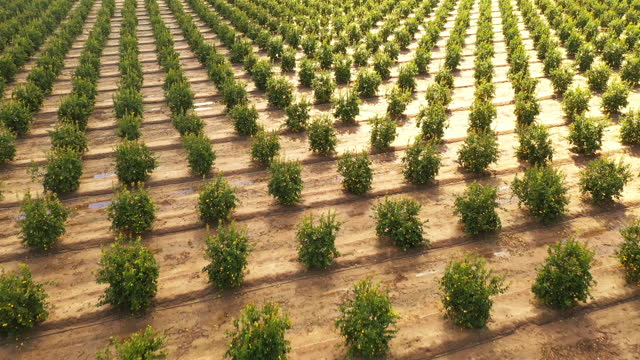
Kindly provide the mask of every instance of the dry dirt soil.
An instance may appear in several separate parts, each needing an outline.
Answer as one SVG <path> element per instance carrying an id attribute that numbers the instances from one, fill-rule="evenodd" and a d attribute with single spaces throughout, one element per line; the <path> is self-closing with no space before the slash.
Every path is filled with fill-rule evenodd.
<path id="1" fill-rule="evenodd" d="M 70 77 L 101 2 L 97 1 L 83 35 L 79 37 L 65 60 L 65 70 L 36 118 L 30 133 L 18 141 L 18 158 L 0 170 L 6 197 L 0 205 L 0 266 L 13 269 L 20 261 L 29 265 L 37 282 L 45 282 L 51 306 L 49 319 L 20 339 L 0 345 L 0 359 L 92 359 L 112 336 L 124 337 L 149 325 L 165 334 L 169 359 L 222 359 L 232 320 L 250 302 L 276 301 L 289 313 L 293 326 L 287 333 L 293 359 L 342 359 L 346 352 L 333 325 L 340 304 L 358 279 L 370 278 L 390 288 L 392 302 L 401 316 L 389 359 L 449 358 L 453 359 L 640 359 L 640 291 L 626 283 L 613 255 L 621 239 L 618 229 L 640 213 L 640 180 L 635 178 L 626 188 L 620 202 L 605 208 L 594 207 L 577 191 L 578 174 L 590 159 L 569 152 L 568 129 L 560 104 L 542 70 L 528 33 L 521 22 L 521 33 L 530 55 L 532 74 L 540 79 L 538 90 L 542 111 L 538 121 L 549 126 L 555 148 L 553 166 L 565 172 L 571 199 L 568 216 L 556 225 L 543 227 L 519 206 L 508 184 L 525 168 L 515 157 L 516 138 L 513 91 L 507 77 L 508 65 L 497 0 L 493 4 L 497 119 L 493 122 L 499 137 L 500 159 L 479 182 L 499 186 L 503 231 L 498 235 L 481 238 L 466 237 L 453 214 L 453 201 L 474 178 L 457 167 L 456 154 L 465 137 L 469 110 L 474 91 L 473 66 L 478 4 L 474 5 L 460 69 L 456 73 L 449 125 L 442 148 L 442 166 L 434 184 L 420 187 L 405 183 L 401 173 L 401 159 L 409 141 L 419 132 L 414 122 L 426 90 L 439 66 L 457 11 L 452 11 L 434 53 L 428 76 L 419 76 L 416 94 L 398 128 L 399 135 L 390 151 L 372 153 L 374 174 L 373 191 L 363 196 L 352 196 L 342 191 L 335 157 L 320 157 L 309 152 L 305 135 L 283 133 L 280 139 L 285 156 L 303 162 L 304 198 L 298 206 L 282 207 L 267 192 L 268 173 L 249 160 L 250 139 L 237 136 L 224 110 L 219 93 L 188 46 L 164 0 L 159 0 L 164 21 L 171 27 L 182 62 L 196 96 L 196 110 L 203 118 L 217 156 L 214 173 L 222 172 L 237 189 L 241 202 L 234 219 L 247 228 L 253 247 L 244 285 L 236 291 L 220 292 L 211 287 L 201 270 L 206 264 L 202 254 L 207 231 L 194 210 L 202 179 L 190 175 L 179 136 L 171 125 L 161 86 L 164 75 L 157 62 L 149 19 L 142 0 L 138 0 L 139 37 L 144 73 L 145 117 L 141 128 L 144 141 L 157 153 L 159 165 L 146 185 L 159 208 L 154 229 L 143 240 L 154 253 L 160 268 L 159 290 L 153 308 L 143 316 L 128 316 L 96 303 L 105 288 L 94 281 L 102 246 L 114 241 L 105 212 L 116 184 L 113 147 L 119 142 L 111 104 L 119 76 L 117 65 L 122 0 L 117 0 L 112 31 L 103 55 L 98 99 L 88 127 L 89 149 L 84 158 L 84 170 L 79 191 L 63 198 L 65 206 L 73 210 L 58 246 L 47 254 L 33 253 L 21 245 L 18 235 L 19 201 L 26 191 L 41 192 L 42 188 L 27 175 L 31 162 L 42 163 L 51 145 L 47 132 L 55 126 L 57 105 L 70 90 Z M 492 318 L 484 330 L 462 330 L 443 319 L 437 283 L 448 260 L 472 251 L 483 255 L 497 274 L 506 274 L 510 287 L 506 293 L 495 297 Z M 562 314 L 540 306 L 529 291 L 538 267 L 543 263 L 548 245 L 574 232 L 595 251 L 593 300 Z M 420 217 L 428 222 L 429 249 L 403 252 L 375 236 L 371 206 L 386 196 L 404 195 L 424 204 Z M 329 270 L 308 273 L 297 260 L 295 227 L 304 214 L 317 214 L 333 208 L 344 224 L 335 243 L 341 255 Z M 339 126 L 339 151 L 368 148 L 370 126 L 366 119 L 385 110 L 386 100 L 381 96 L 364 102 L 356 126 Z M 261 122 L 269 129 L 278 129 L 284 118 L 284 112 L 268 107 L 265 94 L 256 89 L 242 67 L 234 65 L 235 77 L 247 80 L 250 100 L 260 109 Z M 636 175 L 640 167 L 637 151 L 619 144 L 619 126 L 614 118 L 606 129 L 602 153 L 628 162 Z M 396 81 L 398 67 L 410 60 L 423 29 L 407 51 L 403 52 L 380 93 L 384 94 Z M 224 54 L 229 52 L 205 24 L 197 21 L 203 34 Z M 599 116 L 600 97 L 595 94 L 590 113 Z M 17 85 L 24 82 L 33 61 L 18 75 Z M 313 107 L 313 114 L 331 111 L 327 105 Z M 632 106 L 640 100 L 640 92 L 634 91 L 629 98 Z M 310 89 L 296 88 L 297 94 L 311 96 Z M 297 83 L 296 71 L 286 76 Z M 584 77 L 578 74 L 575 81 L 585 83 Z"/>

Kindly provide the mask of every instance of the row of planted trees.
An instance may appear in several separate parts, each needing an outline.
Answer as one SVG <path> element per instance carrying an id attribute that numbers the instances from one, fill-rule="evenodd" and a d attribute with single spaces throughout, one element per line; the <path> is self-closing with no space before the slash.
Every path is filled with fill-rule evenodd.
<path id="1" fill-rule="evenodd" d="M 48 41 L 27 77 L 27 82 L 16 87 L 13 91 L 11 100 L 3 103 L 0 107 L 0 153 L 0 164 L 15 159 L 16 149 L 15 143 L 17 138 L 25 135 L 29 130 L 34 116 L 40 109 L 46 96 L 51 93 L 54 82 L 62 72 L 65 57 L 77 37 L 82 33 L 85 22 L 96 0 L 80 0 L 79 4 L 71 13 L 68 18 Z"/>
<path id="2" fill-rule="evenodd" d="M 339 307 L 339 315 L 334 324 L 343 338 L 349 355 L 369 358 L 382 356 L 390 350 L 389 343 L 398 331 L 397 322 L 400 315 L 393 308 L 388 291 L 379 284 L 366 280 L 354 284 L 353 293 Z M 490 319 L 493 297 L 506 291 L 508 287 L 505 276 L 495 275 L 482 258 L 470 254 L 450 261 L 439 281 L 440 297 L 445 318 L 464 328 L 484 328 Z M 594 280 L 590 271 L 593 263 L 594 252 L 572 237 L 549 246 L 546 262 L 539 268 L 531 290 L 540 303 L 555 309 L 569 309 L 589 299 Z M 158 267 L 151 255 L 141 244 L 121 249 L 116 245 L 104 250 L 97 277 L 109 285 L 99 304 L 110 304 L 132 312 L 145 311 L 151 304 L 157 287 Z M 244 308 L 227 335 L 230 340 L 226 356 L 233 359 L 282 358 L 291 350 L 285 334 L 292 324 L 287 314 L 276 304 L 266 303 L 262 307 L 251 304 Z M 27 265 L 20 265 L 19 271 L 3 272 L 0 278 L 0 297 L 3 301 L 0 310 L 0 335 L 15 336 L 45 320 L 48 315 L 47 296 L 43 285 L 34 282 Z M 241 247 L 247 248 L 246 234 L 232 223 L 227 227 L 221 227 L 214 238 L 208 240 L 207 258 L 229 259 L 227 263 L 213 263 L 203 269 L 211 274 L 214 267 L 222 266 L 223 271 L 215 271 L 215 283 L 222 288 L 239 286 L 242 278 L 242 269 L 224 267 L 230 263 L 246 263 L 246 252 L 240 251 Z M 636 221 L 621 230 L 623 240 L 616 254 L 629 283 L 640 284 L 640 224 Z M 116 354 L 125 359 L 151 353 L 161 355 L 163 340 L 150 327 L 124 341 L 113 340 Z M 305 218 L 299 227 L 297 236 L 308 240 L 313 237 L 316 250 L 318 241 L 332 241 L 340 227 L 332 214 L 322 218 L 317 228 L 310 219 Z M 311 267 L 323 268 L 330 264 L 336 252 L 316 252 L 312 255 L 301 251 L 301 260 Z M 108 347 L 97 354 L 99 359 L 107 358 L 112 350 Z M 396 218 L 395 222 L 411 223 L 410 217 Z M 224 247 L 213 246 L 222 239 L 228 240 Z M 378 216 L 386 210 L 381 204 L 377 211 Z"/>

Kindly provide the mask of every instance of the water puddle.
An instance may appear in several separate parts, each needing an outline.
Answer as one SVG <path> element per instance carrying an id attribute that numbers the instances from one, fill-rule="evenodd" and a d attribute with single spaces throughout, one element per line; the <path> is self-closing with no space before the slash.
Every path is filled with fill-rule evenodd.
<path id="1" fill-rule="evenodd" d="M 94 179 L 101 179 L 111 177 L 116 175 L 112 173 L 101 173 L 103 174 L 98 174 L 94 176 Z"/>
<path id="2" fill-rule="evenodd" d="M 507 251 L 498 251 L 493 253 L 493 256 L 501 258 L 505 258 L 510 256 L 509 252 Z"/>
<path id="3" fill-rule="evenodd" d="M 243 180 L 245 181 L 235 182 L 236 186 L 237 185 L 245 186 L 253 184 L 253 182 L 249 180 Z"/>
<path id="4" fill-rule="evenodd" d="M 184 190 L 180 190 L 176 191 L 176 194 L 183 195 L 191 194 L 194 193 L 194 190 L 190 189 L 182 189 Z"/>
<path id="5" fill-rule="evenodd" d="M 89 204 L 88 207 L 90 209 L 99 209 L 107 207 L 111 202 L 112 201 L 100 201 L 102 202 L 97 202 Z"/>

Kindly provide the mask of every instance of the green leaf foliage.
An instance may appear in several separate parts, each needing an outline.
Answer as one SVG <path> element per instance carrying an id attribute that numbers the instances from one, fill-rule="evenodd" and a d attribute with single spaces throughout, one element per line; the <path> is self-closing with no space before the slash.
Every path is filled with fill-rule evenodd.
<path id="1" fill-rule="evenodd" d="M 345 190 L 353 194 L 360 195 L 370 190 L 372 185 L 373 171 L 371 167 L 372 163 L 368 156 L 367 152 L 356 153 L 354 152 L 345 152 L 338 161 L 338 172 L 343 178 L 342 185 Z"/>
<path id="2" fill-rule="evenodd" d="M 489 319 L 493 303 L 491 297 L 505 292 L 508 287 L 504 283 L 504 276 L 495 276 L 491 270 L 486 268 L 486 261 L 478 256 L 468 254 L 461 260 L 451 260 L 446 268 L 443 276 L 439 283 L 441 293 L 440 297 L 445 311 L 445 318 L 452 320 L 456 325 L 467 328 L 484 328 Z"/>
<path id="3" fill-rule="evenodd" d="M 218 175 L 202 187 L 199 194 L 197 209 L 200 217 L 204 222 L 217 224 L 218 222 L 228 220 L 232 211 L 236 208 L 239 202 L 235 189 L 229 185 L 222 175 Z"/>
<path id="4" fill-rule="evenodd" d="M 636 219 L 630 224 L 620 230 L 620 232 L 624 240 L 620 245 L 616 253 L 618 259 L 621 266 L 625 272 L 626 280 L 631 284 L 635 284 L 636 286 L 640 286 L 640 222 Z"/>
<path id="5" fill-rule="evenodd" d="M 267 303 L 261 308 L 253 304 L 250 304 L 244 307 L 241 312 L 239 318 L 233 320 L 233 329 L 225 334 L 230 340 L 225 357 L 235 360 L 274 359 L 285 359 L 290 350 L 290 343 L 285 337 L 285 332 L 291 328 L 291 322 L 287 314 L 283 312 L 277 304 L 273 303 Z"/>
<path id="6" fill-rule="evenodd" d="M 151 326 L 147 326 L 144 330 L 132 334 L 129 338 L 122 340 L 115 338 L 111 338 L 111 344 L 106 346 L 103 350 L 98 350 L 96 356 L 98 360 L 112 360 L 116 355 L 117 359 L 126 360 L 157 360 L 166 358 L 166 352 L 161 350 L 165 342 L 164 336 L 158 334 Z M 111 347 L 115 348 L 115 356 L 111 352 Z"/>
<path id="7" fill-rule="evenodd" d="M 123 140 L 115 147 L 116 162 L 115 166 L 116 174 L 121 182 L 125 184 L 132 184 L 140 182 L 144 182 L 149 178 L 151 173 L 157 166 L 157 161 L 153 154 L 144 143 L 136 141 Z"/>
<path id="8" fill-rule="evenodd" d="M 402 172 L 406 180 L 417 185 L 422 185 L 431 183 L 439 171 L 441 160 L 436 144 L 432 142 L 425 142 L 419 137 L 408 147 L 402 159 L 403 168 Z"/>
<path id="9" fill-rule="evenodd" d="M 129 244 L 125 244 L 125 239 L 121 237 L 108 247 L 102 249 L 102 255 L 99 263 L 100 267 L 97 273 L 97 283 L 102 284 L 109 284 L 101 298 L 98 306 L 109 304 L 117 308 L 133 313 L 145 311 L 150 307 L 157 290 L 157 284 L 159 273 L 159 268 L 153 255 L 141 242 L 139 238 Z"/>
<path id="10" fill-rule="evenodd" d="M 124 187 L 117 192 L 113 200 L 109 205 L 106 212 L 111 223 L 111 230 L 123 233 L 129 235 L 140 234 L 151 229 L 155 220 L 155 212 L 157 209 L 148 191 L 141 186 Z"/>
<path id="11" fill-rule="evenodd" d="M 314 224 L 314 220 L 311 214 L 304 216 L 297 227 L 296 236 L 298 243 L 298 260 L 303 263 L 307 269 L 324 269 L 331 265 L 334 259 L 340 255 L 335 246 L 336 235 L 342 225 L 336 218 L 335 211 L 329 211 L 320 216 L 318 224 Z"/>
<path id="12" fill-rule="evenodd" d="M 483 233 L 495 232 L 501 230 L 501 220 L 496 210 L 499 206 L 497 202 L 497 187 L 489 185 L 484 186 L 474 181 L 473 183 L 468 186 L 465 192 L 457 197 L 454 204 L 454 215 L 459 216 L 465 232 L 470 235 L 476 235 Z"/>
<path id="13" fill-rule="evenodd" d="M 388 237 L 398 247 L 405 251 L 409 249 L 420 247 L 428 245 L 428 241 L 423 235 L 424 222 L 419 219 L 418 214 L 422 206 L 414 200 L 407 198 L 393 199 L 385 198 L 385 200 L 373 206 L 376 222 L 376 233 L 378 237 Z"/>
<path id="14" fill-rule="evenodd" d="M 269 194 L 275 197 L 281 205 L 292 205 L 298 203 L 301 198 L 303 186 L 303 182 L 301 177 L 302 167 L 299 162 L 274 159 L 269 166 L 270 179 L 268 185 Z"/>
<path id="15" fill-rule="evenodd" d="M 50 306 L 46 300 L 48 296 L 45 291 L 44 286 L 33 281 L 30 269 L 26 264 L 19 264 L 17 271 L 7 272 L 3 269 L 0 275 L 0 313 L 0 321 L 2 325 L 0 328 L 0 337 L 9 338 L 20 335 L 25 331 L 34 327 L 47 319 L 49 314 L 47 308 Z"/>
<path id="16" fill-rule="evenodd" d="M 594 282 L 590 270 L 593 262 L 594 252 L 576 240 L 574 237 L 562 240 L 548 247 L 548 255 L 543 266 L 537 270 L 537 276 L 531 290 L 543 305 L 563 310 L 576 306 L 579 301 L 586 302 L 590 296 L 590 289 Z"/>
<path id="17" fill-rule="evenodd" d="M 565 181 L 565 174 L 549 166 L 536 165 L 527 169 L 522 178 L 516 177 L 513 181 L 511 185 L 512 190 L 519 200 L 519 204 L 526 206 L 532 215 L 544 224 L 548 224 L 564 216 L 567 210 L 566 208 L 569 202 L 568 191 Z"/>
<path id="18" fill-rule="evenodd" d="M 353 294 L 340 305 L 338 310 L 340 315 L 334 324 L 346 342 L 348 358 L 382 358 L 388 353 L 390 348 L 389 344 L 397 332 L 396 324 L 399 316 L 395 311 L 391 303 L 388 289 L 383 289 L 379 283 L 374 284 L 369 280 L 364 280 L 354 283 Z"/>
<path id="19" fill-rule="evenodd" d="M 590 161 L 586 168 L 581 171 L 580 176 L 579 185 L 580 189 L 583 194 L 589 194 L 594 203 L 600 205 L 607 204 L 620 197 L 625 185 L 633 178 L 628 165 L 605 158 L 600 158 Z"/>
<path id="20" fill-rule="evenodd" d="M 244 271 L 248 263 L 247 258 L 250 251 L 249 243 L 246 228 L 238 228 L 233 221 L 229 226 L 219 226 L 217 234 L 208 236 L 206 240 L 205 258 L 210 263 L 204 267 L 202 271 L 207 273 L 209 282 L 213 284 L 220 289 L 229 289 L 239 287 L 243 281 L 244 275 Z"/>

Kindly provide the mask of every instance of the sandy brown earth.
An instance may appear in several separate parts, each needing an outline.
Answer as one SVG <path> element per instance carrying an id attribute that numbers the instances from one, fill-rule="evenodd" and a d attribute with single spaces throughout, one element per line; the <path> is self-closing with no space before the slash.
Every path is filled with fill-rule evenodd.
<path id="1" fill-rule="evenodd" d="M 569 152 L 568 129 L 560 104 L 543 72 L 524 24 L 520 30 L 530 57 L 531 74 L 540 78 L 538 90 L 542 111 L 538 120 L 549 127 L 555 148 L 553 165 L 565 172 L 571 201 L 567 218 L 555 226 L 543 227 L 519 206 L 508 185 L 526 166 L 515 159 L 516 142 L 513 91 L 507 77 L 508 65 L 497 0 L 493 3 L 497 119 L 493 122 L 499 137 L 500 160 L 491 167 L 491 176 L 477 178 L 459 170 L 456 155 L 465 137 L 470 104 L 473 97 L 473 55 L 479 4 L 474 5 L 460 69 L 456 76 L 448 128 L 442 148 L 442 166 L 434 184 L 420 187 L 405 183 L 401 173 L 401 159 L 408 143 L 419 132 L 414 122 L 426 90 L 440 64 L 456 14 L 453 10 L 435 49 L 429 74 L 419 78 L 416 94 L 398 128 L 399 135 L 390 151 L 372 153 L 374 176 L 372 192 L 358 197 L 342 191 L 335 156 L 323 157 L 310 154 L 305 134 L 281 133 L 283 154 L 304 164 L 303 203 L 290 207 L 279 206 L 267 193 L 268 174 L 249 160 L 250 140 L 236 135 L 215 87 L 191 51 L 167 6 L 160 0 L 163 19 L 173 31 L 176 46 L 197 98 L 196 111 L 202 116 L 217 155 L 215 173 L 222 172 L 237 189 L 241 204 L 233 217 L 247 228 L 253 247 L 244 284 L 239 290 L 220 293 L 211 287 L 201 269 L 207 264 L 202 255 L 207 231 L 194 210 L 202 180 L 190 174 L 178 133 L 173 129 L 162 93 L 163 73 L 157 63 L 150 24 L 142 0 L 138 0 L 139 36 L 144 75 L 145 116 L 142 128 L 143 139 L 156 153 L 160 165 L 146 184 L 159 208 L 154 230 L 143 238 L 160 265 L 159 289 L 153 309 L 143 316 L 129 317 L 106 306 L 95 306 L 105 287 L 94 282 L 101 248 L 113 240 L 105 211 L 117 182 L 113 168 L 113 148 L 118 142 L 111 101 L 118 81 L 117 57 L 122 1 L 117 1 L 112 32 L 104 52 L 96 109 L 88 124 L 89 150 L 85 155 L 80 190 L 64 197 L 64 205 L 73 210 L 58 246 L 47 254 L 33 253 L 21 245 L 17 233 L 18 204 L 26 190 L 41 191 L 41 186 L 27 175 L 31 162 L 43 163 L 50 144 L 47 132 L 55 127 L 57 106 L 70 89 L 70 78 L 98 8 L 98 1 L 84 31 L 67 57 L 64 71 L 34 122 L 31 132 L 19 140 L 17 159 L 0 170 L 5 198 L 0 204 L 0 261 L 3 268 L 14 268 L 20 261 L 29 265 L 37 282 L 46 282 L 51 304 L 49 320 L 17 341 L 4 342 L 0 348 L 0 358 L 89 359 L 114 336 L 124 337 L 150 324 L 166 336 L 169 359 L 222 358 L 227 342 L 224 334 L 243 306 L 251 302 L 276 301 L 289 313 L 294 327 L 287 333 L 293 359 L 341 359 L 346 354 L 333 324 L 339 306 L 354 282 L 367 277 L 389 286 L 394 306 L 401 316 L 398 335 L 392 342 L 390 358 L 505 359 L 637 359 L 640 352 L 640 291 L 625 283 L 613 254 L 621 239 L 618 229 L 640 213 L 640 178 L 631 181 L 618 204 L 605 208 L 594 207 L 577 191 L 579 172 L 590 159 Z M 505 294 L 495 297 L 492 318 L 485 330 L 461 330 L 442 318 L 437 283 L 448 261 L 467 252 L 476 252 L 487 258 L 490 267 L 507 278 L 511 286 Z M 573 233 L 595 250 L 593 299 L 570 312 L 560 313 L 541 307 L 529 291 L 549 244 Z M 428 221 L 429 248 L 404 253 L 374 235 L 371 207 L 385 196 L 409 196 L 424 205 L 419 217 Z M 342 256 L 325 272 L 306 272 L 296 259 L 295 227 L 304 214 L 319 214 L 333 208 L 344 224 L 335 243 Z M 466 237 L 453 214 L 453 200 L 474 180 L 499 186 L 503 231 L 498 235 L 479 238 Z M 386 110 L 386 100 L 381 96 L 364 101 L 356 127 L 338 125 L 339 151 L 368 148 L 370 127 L 367 118 Z M 235 76 L 247 82 L 250 100 L 260 109 L 261 121 L 268 129 L 279 129 L 285 114 L 268 106 L 265 94 L 257 90 L 241 66 L 234 65 Z M 619 125 L 613 120 L 605 131 L 602 154 L 625 160 L 636 172 L 640 169 L 637 150 L 619 144 Z M 423 30 L 403 54 L 380 90 L 382 95 L 396 83 L 398 68 L 411 59 Z M 198 21 L 202 32 L 223 55 L 229 53 L 210 29 Z M 599 115 L 600 97 L 593 96 L 590 113 Z M 313 114 L 331 111 L 329 105 L 315 105 Z M 297 87 L 298 95 L 312 97 L 311 90 Z M 640 100 L 640 92 L 634 91 L 630 97 L 631 105 Z M 26 66 L 16 83 L 24 82 L 30 66 Z M 286 76 L 297 84 L 297 71 Z M 575 81 L 586 82 L 579 74 Z"/>

